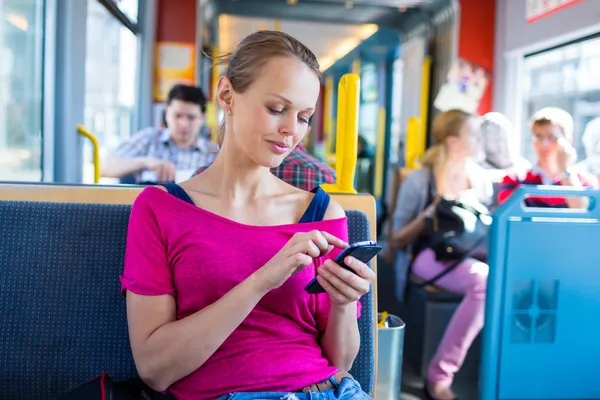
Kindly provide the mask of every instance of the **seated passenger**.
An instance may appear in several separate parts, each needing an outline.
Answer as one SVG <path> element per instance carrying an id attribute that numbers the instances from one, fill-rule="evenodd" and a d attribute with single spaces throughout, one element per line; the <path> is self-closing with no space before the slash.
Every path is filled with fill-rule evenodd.
<path id="1" fill-rule="evenodd" d="M 573 170 L 584 174 L 589 174 L 595 178 L 596 180 L 600 178 L 600 117 L 596 117 L 587 124 L 581 139 L 583 143 L 586 153 L 586 159 L 577 164 L 573 168 Z"/>
<path id="2" fill-rule="evenodd" d="M 273 174 L 282 180 L 298 188 L 309 191 L 325 183 L 335 183 L 336 180 L 335 171 L 330 167 L 315 157 L 308 153 L 301 141 L 296 146 L 286 157 L 281 164 L 271 170 Z M 206 170 L 209 166 L 202 166 L 193 174 L 196 175 Z M 311 130 L 310 125 L 306 133 L 309 134 Z"/>
<path id="3" fill-rule="evenodd" d="M 557 185 L 581 187 L 595 185 L 594 180 L 579 174 L 570 172 L 570 168 L 576 160 L 577 156 L 576 152 L 572 145 L 573 135 L 573 121 L 571 116 L 564 110 L 552 107 L 548 107 L 536 112 L 532 118 L 531 127 L 533 138 L 533 145 L 537 158 L 537 165 L 527 172 L 524 178 L 513 175 L 506 176 L 501 183 L 501 190 L 499 194 L 499 203 L 503 202 L 521 185 Z M 540 207 L 577 208 L 586 207 L 587 199 L 583 198 L 563 197 L 528 197 L 524 203 L 531 207 Z"/>
<path id="4" fill-rule="evenodd" d="M 434 211 L 439 198 L 458 198 L 471 195 L 484 204 L 490 203 L 492 192 L 491 182 L 486 179 L 484 170 L 471 157 L 476 150 L 473 137 L 471 116 L 459 110 L 450 110 L 437 116 L 431 129 L 435 143 L 427 152 L 424 158 L 424 168 L 412 172 L 405 178 L 400 187 L 393 219 L 392 246 L 400 250 L 397 260 L 396 271 L 401 274 L 406 274 L 411 258 L 415 255 L 411 268 L 413 273 L 424 280 L 430 280 L 455 262 L 441 262 L 437 260 L 434 252 L 428 245 L 425 233 L 425 221 Z M 434 285 L 450 291 L 464 294 L 464 298 L 455 313 L 428 368 L 425 390 L 430 399 L 451 400 L 455 398 L 451 388 L 454 375 L 460 368 L 471 344 L 482 328 L 484 319 L 485 292 L 488 273 L 488 265 L 472 258 L 467 258 L 455 269 L 439 279 Z"/>
<path id="5" fill-rule="evenodd" d="M 502 114 L 495 112 L 491 112 L 484 115 L 481 120 L 480 128 L 482 133 L 484 148 L 484 158 L 481 164 L 487 171 L 487 175 L 495 182 L 499 182 L 508 174 L 513 173 L 520 176 L 526 172 L 531 166 L 529 162 L 523 158 L 514 154 L 514 149 L 511 148 L 511 142 L 514 142 L 514 134 L 512 125 L 508 119 Z"/>
<path id="6" fill-rule="evenodd" d="M 137 133 L 119 147 L 103 164 L 102 175 L 106 177 L 121 178 L 133 175 L 134 183 L 149 182 L 169 182 L 180 181 L 181 176 L 189 177 L 198 165 L 203 165 L 211 162 L 215 157 L 219 147 L 200 134 L 205 119 L 206 101 L 201 88 L 183 85 L 176 85 L 169 91 L 164 118 L 167 128 L 158 129 L 153 127 L 147 128 Z"/>
<path id="7" fill-rule="evenodd" d="M 122 287 L 126 302 L 132 352 L 140 376 L 153 389 L 171 394 L 180 400 L 217 399 L 314 399 L 316 390 L 320 399 L 369 399 L 348 372 L 358 352 L 360 339 L 357 318 L 360 313 L 359 298 L 368 292 L 375 275 L 367 265 L 349 256 L 347 260 L 356 274 L 343 269 L 331 260 L 347 245 L 348 228 L 344 210 L 321 189 L 310 193 L 291 186 L 270 173 L 295 147 L 307 132 L 308 122 L 315 110 L 320 89 L 321 74 L 315 55 L 297 40 L 281 32 L 259 31 L 245 38 L 229 57 L 226 72 L 218 81 L 217 100 L 225 112 L 222 147 L 214 163 L 204 172 L 181 184 L 146 188 L 135 201 L 130 220 Z M 327 293 L 311 296 L 303 288 L 316 276 Z"/>

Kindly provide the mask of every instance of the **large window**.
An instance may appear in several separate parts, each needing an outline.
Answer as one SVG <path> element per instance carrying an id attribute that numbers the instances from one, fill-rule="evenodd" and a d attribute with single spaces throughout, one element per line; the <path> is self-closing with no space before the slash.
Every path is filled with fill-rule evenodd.
<path id="1" fill-rule="evenodd" d="M 97 0 L 88 0 L 86 58 L 85 125 L 99 140 L 102 154 L 113 149 L 121 142 L 131 136 L 133 124 L 133 116 L 136 99 L 136 86 L 138 38 L 135 33 L 120 20 L 103 4 Z M 86 141 L 84 152 L 83 180 L 87 183 L 93 182 L 93 162 L 91 145 Z M 137 0 L 118 1 L 119 8 L 134 25 L 137 20 Z"/>
<path id="2" fill-rule="evenodd" d="M 529 131 L 529 119 L 533 113 L 543 107 L 552 106 L 560 107 L 571 113 L 574 119 L 574 144 L 580 160 L 587 158 L 581 139 L 585 126 L 591 119 L 600 116 L 600 80 L 597 75 L 600 70 L 600 37 L 596 37 L 527 57 L 524 59 L 525 77 L 523 92 L 524 106 L 524 121 L 521 145 L 523 155 L 533 162 L 535 161 Z"/>
<path id="3" fill-rule="evenodd" d="M 27 181 L 40 181 L 42 176 L 42 128 L 43 20 L 43 0 L 1 0 L 0 5 L 0 180 Z"/>

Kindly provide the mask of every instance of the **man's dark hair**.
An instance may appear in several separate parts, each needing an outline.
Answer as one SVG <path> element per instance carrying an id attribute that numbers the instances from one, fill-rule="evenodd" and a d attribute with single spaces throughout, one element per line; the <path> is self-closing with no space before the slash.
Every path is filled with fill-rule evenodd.
<path id="1" fill-rule="evenodd" d="M 185 84 L 178 84 L 173 86 L 170 90 L 168 94 L 167 105 L 170 105 L 173 100 L 178 100 L 183 102 L 196 104 L 199 105 L 203 114 L 206 112 L 206 99 L 202 90 L 200 87 L 184 85 Z"/>

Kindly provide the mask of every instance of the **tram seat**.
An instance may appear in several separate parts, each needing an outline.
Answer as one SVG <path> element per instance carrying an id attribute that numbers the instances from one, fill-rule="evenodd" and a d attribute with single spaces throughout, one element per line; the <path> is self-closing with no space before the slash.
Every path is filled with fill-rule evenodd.
<path id="1" fill-rule="evenodd" d="M 2 239 L 0 252 L 0 398 L 15 399 L 51 399 L 68 392 L 104 372 L 108 372 L 115 381 L 137 378 L 128 338 L 125 303 L 119 292 L 119 275 L 122 270 L 130 205 L 142 188 L 94 187 L 77 186 L 0 184 L 0 235 Z M 376 373 L 376 284 L 362 300 L 363 310 L 359 323 L 361 338 L 361 350 L 351 371 L 367 392 L 374 393 Z M 347 210 L 350 241 L 371 240 L 375 237 L 375 204 L 372 196 L 336 195 L 335 199 Z"/>
<path id="2" fill-rule="evenodd" d="M 410 329 L 406 329 L 405 344 L 404 349 L 406 360 L 418 377 L 425 379 L 429 363 L 433 357 L 448 325 L 463 296 L 456 293 L 450 292 L 433 285 L 421 286 L 423 280 L 411 273 L 407 285 L 407 302 L 403 318 Z M 463 365 L 457 374 L 455 378 L 477 379 L 479 371 L 481 347 L 479 334 L 470 349 Z"/>

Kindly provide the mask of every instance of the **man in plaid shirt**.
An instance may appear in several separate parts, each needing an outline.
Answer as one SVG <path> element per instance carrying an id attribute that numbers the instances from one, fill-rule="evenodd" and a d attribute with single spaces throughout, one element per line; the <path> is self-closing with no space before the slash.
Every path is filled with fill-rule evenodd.
<path id="1" fill-rule="evenodd" d="M 300 142 L 278 167 L 272 169 L 272 173 L 284 181 L 294 186 L 304 190 L 309 191 L 322 184 L 327 183 L 335 183 L 336 177 L 333 169 L 321 161 L 309 154 L 301 142 Z M 208 165 L 198 169 L 194 175 L 196 175 L 208 168 Z"/>
<path id="2" fill-rule="evenodd" d="M 149 182 L 155 183 L 179 181 L 188 178 L 198 165 L 205 165 L 213 161 L 218 151 L 218 146 L 201 135 L 206 105 L 206 101 L 201 89 L 197 87 L 184 85 L 175 85 L 169 92 L 164 118 L 168 128 L 162 129 L 151 127 L 138 132 L 125 142 L 103 163 L 102 175 L 108 177 L 121 178 L 122 182 L 126 176 L 136 183 Z"/>

